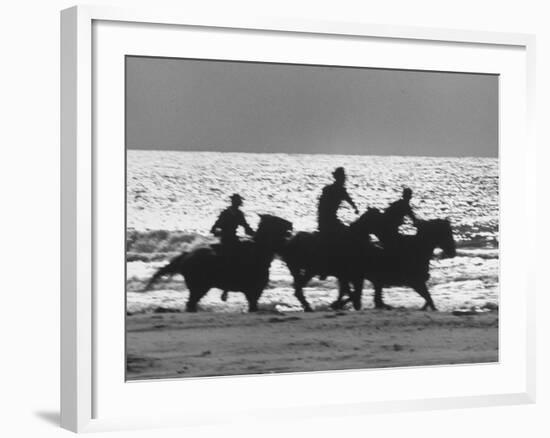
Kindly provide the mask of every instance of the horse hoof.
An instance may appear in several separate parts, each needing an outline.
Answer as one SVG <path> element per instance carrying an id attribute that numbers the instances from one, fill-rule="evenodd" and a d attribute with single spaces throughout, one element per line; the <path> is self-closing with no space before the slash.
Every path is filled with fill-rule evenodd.
<path id="1" fill-rule="evenodd" d="M 313 312 L 313 309 L 311 307 L 307 306 L 308 307 L 304 307 L 304 312 Z"/>
<path id="2" fill-rule="evenodd" d="M 437 308 L 434 306 L 433 305 L 431 306 L 427 304 L 426 304 L 420 309 L 423 311 L 429 311 L 427 310 L 437 311 Z"/>
<path id="3" fill-rule="evenodd" d="M 385 304 L 376 304 L 375 307 L 376 309 L 383 310 L 393 310 L 393 307 L 389 305 Z"/>
<path id="4" fill-rule="evenodd" d="M 330 306 L 331 309 L 334 310 L 341 310 L 343 306 L 342 306 L 341 302 L 337 301 L 334 301 Z"/>

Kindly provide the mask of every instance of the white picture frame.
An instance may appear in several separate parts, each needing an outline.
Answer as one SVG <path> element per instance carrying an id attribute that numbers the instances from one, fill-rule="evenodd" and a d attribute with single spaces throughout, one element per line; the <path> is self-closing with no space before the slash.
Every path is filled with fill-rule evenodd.
<path id="1" fill-rule="evenodd" d="M 61 321 L 61 426 L 75 432 L 197 424 L 250 418 L 303 417 L 459 407 L 530 403 L 535 400 L 535 281 L 530 265 L 515 258 L 515 249 L 533 248 L 534 241 L 514 236 L 513 230 L 526 221 L 535 228 L 535 212 L 530 208 L 512 213 L 511 203 L 524 201 L 535 206 L 535 144 L 532 133 L 534 84 L 534 37 L 530 35 L 392 26 L 357 23 L 315 22 L 288 19 L 204 16 L 189 16 L 182 11 L 136 10 L 89 6 L 79 6 L 62 11 L 61 16 Z M 242 53 L 228 53 L 230 59 L 264 60 L 277 56 L 277 46 L 298 63 L 303 55 L 288 48 L 302 38 L 310 40 L 320 39 L 345 49 L 347 44 L 372 44 L 383 67 L 439 69 L 437 62 L 446 62 L 444 70 L 489 72 L 502 75 L 500 110 L 501 131 L 502 253 L 501 280 L 504 286 L 522 292 L 515 295 L 504 291 L 501 309 L 501 354 L 499 364 L 393 370 L 375 370 L 227 378 L 189 379 L 178 381 L 124 383 L 120 379 L 123 357 L 120 353 L 124 315 L 116 313 L 121 298 L 111 292 L 117 301 L 112 307 L 101 285 L 115 283 L 124 292 L 124 284 L 111 280 L 119 277 L 120 234 L 110 234 L 102 210 L 124 208 L 119 197 L 124 179 L 117 147 L 120 139 L 120 101 L 106 103 L 102 93 L 120 97 L 125 79 L 119 74 L 121 54 L 168 54 L 179 49 L 162 38 L 173 37 L 183 28 L 182 38 L 195 38 L 194 32 L 207 39 L 193 48 L 192 56 L 213 58 L 226 48 L 209 48 L 207 38 L 217 32 L 233 32 L 233 37 L 242 43 Z M 381 44 L 418 54 L 417 60 L 382 53 L 375 46 Z M 184 385 L 186 394 L 205 395 L 191 404 L 172 402 Z M 289 403 L 283 394 L 291 388 L 303 388 L 306 394 Z M 130 400 L 156 399 L 156 404 L 135 410 Z M 96 146 L 110 135 L 115 146 L 98 154 Z M 232 402 L 224 393 L 240 393 L 240 406 L 228 409 Z M 399 382 L 391 389 L 375 386 L 373 378 L 385 382 Z M 322 53 L 311 49 L 312 60 L 329 64 Z M 340 389 L 354 387 L 369 386 L 369 393 Z M 212 394 L 219 395 L 219 402 L 213 405 L 204 401 Z M 519 267 L 514 273 L 504 268 L 515 263 Z M 456 380 L 454 387 L 436 383 Z M 435 381 L 429 389 L 422 382 L 428 379 Z M 419 60 L 431 56 L 433 64 Z M 474 382 L 472 387 L 455 379 Z M 272 54 L 265 51 L 266 44 L 273 48 Z M 103 254 L 115 253 L 113 261 Z M 105 187 L 116 188 L 111 196 Z M 111 265 L 111 274 L 103 268 Z M 322 384 L 323 392 L 315 391 Z"/>

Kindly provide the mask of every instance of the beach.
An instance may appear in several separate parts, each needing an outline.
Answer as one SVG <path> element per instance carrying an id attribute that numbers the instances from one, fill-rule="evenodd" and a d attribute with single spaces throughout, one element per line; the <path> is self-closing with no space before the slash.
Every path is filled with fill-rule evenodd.
<path id="1" fill-rule="evenodd" d="M 128 150 L 126 247 L 127 379 L 142 379 L 274 373 L 491 362 L 498 361 L 499 250 L 498 205 L 498 160 L 494 158 L 461 157 L 357 156 L 342 155 Z M 242 293 L 232 292 L 227 301 L 220 300 L 220 290 L 211 290 L 201 300 L 197 314 L 183 313 L 190 292 L 182 276 L 165 277 L 150 288 L 145 287 L 154 273 L 177 255 L 218 242 L 210 231 L 217 217 L 227 206 L 232 192 L 244 196 L 243 212 L 251 228 L 257 229 L 260 214 L 273 214 L 293 223 L 293 232 L 316 230 L 318 198 L 323 187 L 332 181 L 331 173 L 336 166 L 344 167 L 348 176 L 347 189 L 362 212 L 371 207 L 383 209 L 400 197 L 403 186 L 411 187 L 414 194 L 411 203 L 417 217 L 424 219 L 446 218 L 451 222 L 457 255 L 452 258 L 441 258 L 441 249 L 436 249 L 430 264 L 428 287 L 439 312 L 422 312 L 417 310 L 425 303 L 419 294 L 407 287 L 384 288 L 384 301 L 397 310 L 380 312 L 373 309 L 373 287 L 367 280 L 363 293 L 363 310 L 335 312 L 329 309 L 337 294 L 338 286 L 333 276 L 324 280 L 314 277 L 303 291 L 315 312 L 307 315 L 294 295 L 293 279 L 286 264 L 277 256 L 271 264 L 268 283 L 259 302 L 260 313 L 248 314 L 246 299 Z M 349 207 L 343 204 L 337 214 L 348 225 L 358 218 Z M 399 232 L 413 235 L 416 231 L 408 219 Z M 239 229 L 240 239 L 247 239 Z"/>
<path id="2" fill-rule="evenodd" d="M 400 308 L 392 310 L 330 311 L 318 311 L 313 313 L 265 311 L 254 313 L 218 313 L 208 312 L 188 313 L 161 309 L 156 312 L 127 315 L 127 380 L 220 376 L 336 370 L 498 362 L 498 310 L 479 312 L 427 312 L 409 308 Z"/>
<path id="3" fill-rule="evenodd" d="M 451 221 L 457 252 L 455 258 L 441 259 L 435 254 L 431 262 L 428 286 L 439 310 L 446 311 L 499 302 L 498 193 L 498 160 L 489 158 L 391 157 L 302 154 L 267 154 L 129 150 L 128 154 L 127 221 L 127 311 L 133 313 L 151 312 L 158 307 L 168 310 L 181 309 L 187 298 L 187 289 L 182 277 L 166 278 L 151 290 L 145 292 L 144 287 L 155 271 L 179 254 L 218 241 L 209 231 L 220 212 L 226 208 L 230 195 L 237 192 L 245 198 L 242 210 L 254 230 L 261 214 L 272 214 L 293 222 L 293 231 L 315 231 L 317 227 L 317 201 L 322 188 L 331 181 L 331 173 L 335 166 L 344 166 L 348 177 L 348 189 L 362 212 L 369 206 L 382 209 L 401 196 L 402 185 L 406 185 L 414 190 L 412 205 L 417 216 L 424 219 L 447 218 Z M 263 309 L 288 311 L 302 309 L 293 294 L 293 280 L 286 265 L 276 257 L 270 268 L 270 283 L 264 292 L 260 303 Z M 305 295 L 315 309 L 324 310 L 333 302 L 337 288 L 333 278 L 326 281 L 311 280 Z M 246 305 L 243 294 L 235 293 L 228 302 L 219 301 L 219 293 L 211 292 L 200 301 L 204 311 L 239 313 Z M 395 287 L 387 292 L 388 303 L 396 307 L 416 308 L 424 303 L 418 294 L 408 288 Z M 339 211 L 340 219 L 348 224 L 357 219 L 352 210 L 343 204 Z M 402 227 L 402 233 L 415 233 L 414 227 L 407 224 Z M 371 285 L 366 283 L 366 296 L 372 293 Z"/>

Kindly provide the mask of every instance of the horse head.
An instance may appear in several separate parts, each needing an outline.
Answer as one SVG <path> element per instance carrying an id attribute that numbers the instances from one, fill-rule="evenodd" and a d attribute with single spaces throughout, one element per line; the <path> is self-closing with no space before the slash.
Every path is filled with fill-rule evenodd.
<path id="1" fill-rule="evenodd" d="M 436 247 L 440 247 L 443 251 L 444 257 L 454 257 L 456 254 L 456 244 L 453 235 L 451 224 L 448 219 L 436 219 L 427 221 L 421 220 L 417 220 L 415 224 L 417 228 L 417 236 L 427 240 L 432 243 Z"/>
<path id="2" fill-rule="evenodd" d="M 291 222 L 274 215 L 264 214 L 260 214 L 260 220 L 254 239 L 255 241 L 268 244 L 275 250 L 279 250 L 291 235 L 293 228 L 293 226 Z"/>
<path id="3" fill-rule="evenodd" d="M 378 236 L 382 230 L 383 222 L 383 213 L 376 208 L 369 207 L 356 221 L 351 224 L 352 229 L 360 230 L 361 233 L 366 235 L 373 234 Z"/>

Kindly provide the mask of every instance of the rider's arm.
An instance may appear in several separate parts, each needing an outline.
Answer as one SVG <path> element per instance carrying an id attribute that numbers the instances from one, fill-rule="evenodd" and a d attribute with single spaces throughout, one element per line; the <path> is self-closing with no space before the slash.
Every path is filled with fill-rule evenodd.
<path id="1" fill-rule="evenodd" d="M 210 231 L 212 234 L 217 235 L 218 230 L 221 228 L 222 215 L 221 213 L 212 227 Z"/>
<path id="2" fill-rule="evenodd" d="M 417 219 L 415 214 L 414 213 L 409 203 L 408 205 L 408 209 L 407 214 L 413 222 L 413 224 L 416 220 Z"/>
<path id="3" fill-rule="evenodd" d="M 244 227 L 246 234 L 250 236 L 254 236 L 255 233 L 253 229 L 245 222 Z"/>
<path id="4" fill-rule="evenodd" d="M 353 208 L 356 213 L 358 213 L 359 212 L 357 207 L 351 198 L 346 189 L 344 189 L 344 200 L 350 204 Z"/>
<path id="5" fill-rule="evenodd" d="M 244 213 L 241 212 L 241 215 L 240 224 L 244 229 L 247 235 L 252 236 L 254 235 L 254 230 L 250 227 L 245 218 Z"/>

